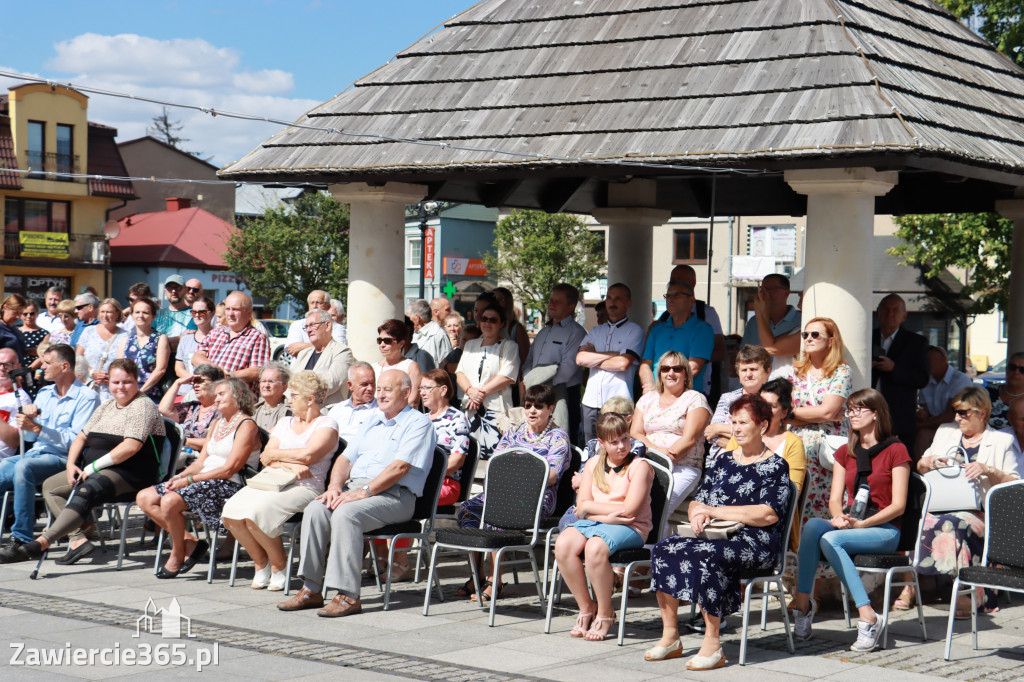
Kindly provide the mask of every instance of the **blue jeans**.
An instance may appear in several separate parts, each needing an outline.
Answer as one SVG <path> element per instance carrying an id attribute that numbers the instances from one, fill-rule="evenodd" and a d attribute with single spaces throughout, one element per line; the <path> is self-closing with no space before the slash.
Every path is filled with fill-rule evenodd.
<path id="1" fill-rule="evenodd" d="M 811 594 L 819 560 L 819 551 L 830 564 L 851 595 L 858 608 L 870 604 L 870 600 L 850 555 L 863 554 L 881 554 L 894 552 L 899 543 L 900 531 L 894 526 L 888 523 L 868 528 L 839 530 L 834 528 L 829 519 L 811 518 L 802 529 L 798 555 L 798 592 Z"/>
<path id="2" fill-rule="evenodd" d="M 0 460 L 0 492 L 14 490 L 14 506 L 15 522 L 11 530 L 12 536 L 24 542 L 28 542 L 34 539 L 33 532 L 35 520 L 35 497 L 36 487 L 49 477 L 66 469 L 67 462 L 66 457 L 29 450 L 23 455 L 17 455 Z"/>

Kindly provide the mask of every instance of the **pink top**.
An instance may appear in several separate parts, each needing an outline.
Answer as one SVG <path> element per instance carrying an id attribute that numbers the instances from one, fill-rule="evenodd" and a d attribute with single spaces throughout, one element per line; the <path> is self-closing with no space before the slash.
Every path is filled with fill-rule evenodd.
<path id="1" fill-rule="evenodd" d="M 606 476 L 609 486 L 609 492 L 605 493 L 598 488 L 596 484 L 592 485 L 592 497 L 595 502 L 619 504 L 624 504 L 632 481 L 644 467 L 650 467 L 647 461 L 640 457 L 635 457 L 633 461 L 624 471 L 617 473 L 612 470 L 606 471 Z M 650 494 L 648 489 L 645 500 L 630 527 L 640 535 L 645 541 L 652 528 L 652 515 L 650 501 Z M 586 466 L 590 468 L 592 475 L 599 458 L 593 457 L 588 461 Z"/>
<path id="2" fill-rule="evenodd" d="M 692 390 L 688 390 L 667 407 L 660 407 L 660 394 L 655 391 L 644 394 L 637 403 L 636 407 L 643 411 L 644 421 L 643 425 L 647 439 L 664 453 L 682 435 L 687 414 L 692 409 L 703 409 L 712 414 L 707 401 L 702 393 Z M 677 459 L 677 464 L 697 468 L 703 468 L 704 440 L 701 433 L 694 447 Z"/>

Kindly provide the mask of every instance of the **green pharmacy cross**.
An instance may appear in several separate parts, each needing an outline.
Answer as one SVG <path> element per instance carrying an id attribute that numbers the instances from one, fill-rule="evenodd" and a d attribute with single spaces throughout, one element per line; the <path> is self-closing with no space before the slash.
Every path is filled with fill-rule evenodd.
<path id="1" fill-rule="evenodd" d="M 442 289 L 442 293 L 443 292 L 447 298 L 451 299 L 457 291 L 455 285 L 449 280 Z"/>

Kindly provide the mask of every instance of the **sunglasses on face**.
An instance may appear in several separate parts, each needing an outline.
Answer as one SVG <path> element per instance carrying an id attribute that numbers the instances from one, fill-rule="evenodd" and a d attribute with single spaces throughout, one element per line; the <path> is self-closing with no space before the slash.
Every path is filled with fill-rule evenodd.
<path id="1" fill-rule="evenodd" d="M 667 373 L 671 372 L 680 373 L 685 373 L 685 367 L 681 365 L 663 365 L 659 367 L 659 373 Z"/>
<path id="2" fill-rule="evenodd" d="M 200 317 L 204 315 L 209 314 L 212 312 L 208 310 L 192 310 L 190 314 L 194 317 Z"/>
<path id="3" fill-rule="evenodd" d="M 202 287 L 185 287 L 186 291 L 197 293 L 202 292 Z"/>
<path id="4" fill-rule="evenodd" d="M 35 311 L 25 311 L 21 313 L 21 316 L 26 317 L 32 317 L 37 316 L 38 313 Z"/>
<path id="5" fill-rule="evenodd" d="M 954 412 L 955 416 L 964 419 L 968 418 L 973 410 L 969 409 L 955 409 Z"/>
<path id="6" fill-rule="evenodd" d="M 1024 374 L 1024 365 L 1019 365 L 1011 363 L 1008 363 L 1006 367 L 1006 373 L 1015 372 Z"/>
<path id="7" fill-rule="evenodd" d="M 829 338 L 822 333 L 818 331 L 814 330 L 815 331 L 805 331 L 800 334 L 805 341 L 809 338 L 814 339 L 825 338 Z"/>
<path id="8" fill-rule="evenodd" d="M 481 317 L 480 320 L 481 323 L 492 323 L 496 324 L 500 323 L 500 319 L 496 317 L 486 316 L 488 317 Z"/>
<path id="9" fill-rule="evenodd" d="M 91 306 L 93 304 L 85 304 L 81 305 L 76 305 L 75 308 L 76 311 L 79 311 L 83 309 Z"/>
<path id="10" fill-rule="evenodd" d="M 524 401 L 523 404 L 524 409 L 528 410 L 531 409 L 543 410 L 547 405 L 543 403 L 530 401 Z"/>
<path id="11" fill-rule="evenodd" d="M 377 337 L 376 341 L 378 345 L 389 345 L 395 343 L 396 339 L 389 337 Z"/>

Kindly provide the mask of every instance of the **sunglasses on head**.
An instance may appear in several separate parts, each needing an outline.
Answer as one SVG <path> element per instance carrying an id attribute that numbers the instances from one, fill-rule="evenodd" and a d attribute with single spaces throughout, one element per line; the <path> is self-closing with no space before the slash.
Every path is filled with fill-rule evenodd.
<path id="1" fill-rule="evenodd" d="M 812 331 L 805 331 L 800 334 L 805 341 L 809 338 L 814 339 L 825 338 L 829 338 L 822 333 L 816 330 Z"/>
<path id="2" fill-rule="evenodd" d="M 397 340 L 390 337 L 377 337 L 376 341 L 378 345 L 383 344 L 389 345 L 395 342 Z"/>
<path id="3" fill-rule="evenodd" d="M 1007 373 L 1016 372 L 1024 374 L 1024 365 L 1019 365 L 1011 363 L 1007 363 L 1006 370 Z"/>
<path id="4" fill-rule="evenodd" d="M 669 373 L 667 372 L 685 373 L 685 367 L 682 365 L 661 365 L 659 368 L 659 373 Z"/>

